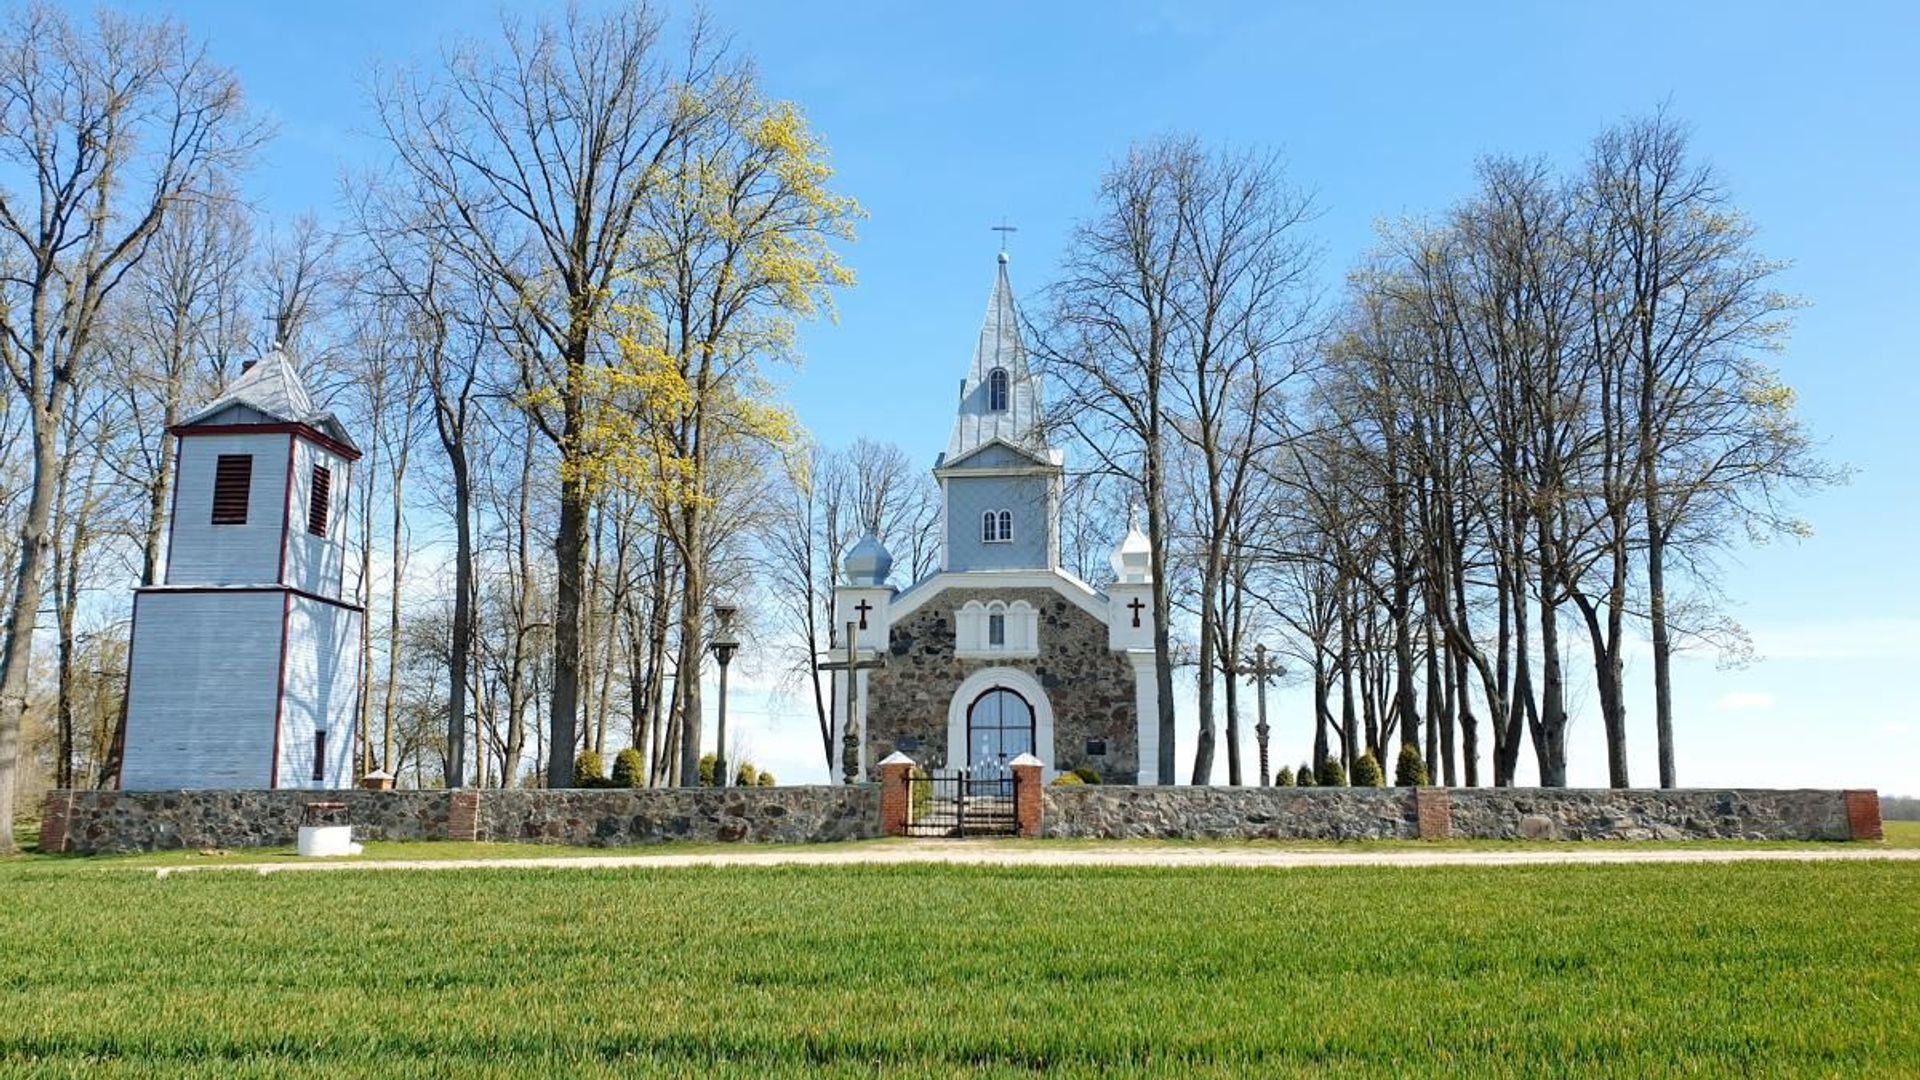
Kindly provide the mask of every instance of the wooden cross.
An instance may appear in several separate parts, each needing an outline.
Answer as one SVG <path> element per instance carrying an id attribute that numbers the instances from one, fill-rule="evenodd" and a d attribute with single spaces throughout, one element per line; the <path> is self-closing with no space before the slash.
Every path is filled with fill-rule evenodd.
<path id="1" fill-rule="evenodd" d="M 1250 675 L 1258 690 L 1258 722 L 1255 728 L 1259 752 L 1261 777 L 1259 786 L 1268 786 L 1273 782 L 1269 767 L 1269 727 L 1267 719 L 1267 686 L 1272 679 L 1285 674 L 1285 667 L 1269 662 L 1265 644 L 1256 644 L 1253 663 L 1239 665 L 1236 672 Z"/>
<path id="2" fill-rule="evenodd" d="M 873 608 L 871 604 L 863 597 L 859 604 L 855 605 L 855 609 L 859 614 L 859 629 L 868 629 L 867 615 Z"/>
<path id="3" fill-rule="evenodd" d="M 1141 613 L 1146 606 L 1139 597 L 1135 597 L 1127 606 L 1132 613 L 1132 628 L 1141 628 Z"/>
<path id="4" fill-rule="evenodd" d="M 845 624 L 845 637 L 846 651 L 844 660 L 816 664 L 817 670 L 847 672 L 843 732 L 843 767 L 846 784 L 857 783 L 859 775 L 859 736 L 855 726 L 855 699 L 857 695 L 857 671 L 885 667 L 883 659 L 858 660 L 855 622 L 850 621 Z"/>

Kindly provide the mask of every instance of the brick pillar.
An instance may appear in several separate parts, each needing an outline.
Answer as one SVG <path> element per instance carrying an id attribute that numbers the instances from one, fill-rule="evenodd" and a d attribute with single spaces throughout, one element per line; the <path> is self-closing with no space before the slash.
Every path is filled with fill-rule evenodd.
<path id="1" fill-rule="evenodd" d="M 57 790 L 48 792 L 44 799 L 39 844 L 39 850 L 46 853 L 66 852 L 69 827 L 75 794 L 72 790 Z"/>
<path id="2" fill-rule="evenodd" d="M 1883 840 L 1884 836 L 1878 792 L 1871 789 L 1845 790 L 1844 797 L 1851 840 Z"/>
<path id="3" fill-rule="evenodd" d="M 1041 761 L 1029 754 L 1022 754 L 1009 763 L 1014 780 L 1015 813 L 1019 837 L 1039 837 L 1042 833 L 1042 788 L 1044 767 Z"/>
<path id="4" fill-rule="evenodd" d="M 901 752 L 895 751 L 879 763 L 877 769 L 882 790 L 880 827 L 883 836 L 903 836 L 907 834 L 910 804 L 909 777 L 917 764 Z"/>
<path id="5" fill-rule="evenodd" d="M 1450 797 L 1447 789 L 1439 787 L 1419 787 L 1414 790 L 1419 838 L 1423 840 L 1442 840 L 1451 837 Z"/>
<path id="6" fill-rule="evenodd" d="M 448 829 L 448 840 L 475 842 L 478 838 L 480 791 L 476 789 L 463 789 L 451 792 L 449 798 Z"/>

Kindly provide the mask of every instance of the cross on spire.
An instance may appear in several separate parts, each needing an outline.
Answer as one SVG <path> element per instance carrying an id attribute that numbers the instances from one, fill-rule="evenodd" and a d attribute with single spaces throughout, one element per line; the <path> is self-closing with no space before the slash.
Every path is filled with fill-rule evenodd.
<path id="1" fill-rule="evenodd" d="M 1004 259 L 1007 249 L 1007 242 L 1009 234 L 1018 231 L 1018 227 L 1008 225 L 1006 219 L 1003 215 L 1002 222 L 998 225 L 990 227 L 990 231 L 995 231 L 1001 234 L 1000 253 Z"/>

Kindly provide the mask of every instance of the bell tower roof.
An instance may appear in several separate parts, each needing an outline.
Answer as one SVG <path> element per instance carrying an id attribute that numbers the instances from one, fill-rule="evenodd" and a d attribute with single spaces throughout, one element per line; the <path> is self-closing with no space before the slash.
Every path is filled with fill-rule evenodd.
<path id="1" fill-rule="evenodd" d="M 997 273 L 971 364 L 961 386 L 957 417 L 943 462 L 952 463 L 993 441 L 1000 441 L 1041 458 L 1051 457 L 1038 428 L 1042 405 L 1039 381 L 1029 368 L 1008 273 L 1008 255 L 999 253 Z"/>
<path id="2" fill-rule="evenodd" d="M 176 425 L 176 430 L 208 426 L 296 424 L 316 430 L 358 457 L 358 447 L 334 413 L 316 407 L 288 352 L 277 343 L 264 357 L 246 366 L 224 393 Z"/>

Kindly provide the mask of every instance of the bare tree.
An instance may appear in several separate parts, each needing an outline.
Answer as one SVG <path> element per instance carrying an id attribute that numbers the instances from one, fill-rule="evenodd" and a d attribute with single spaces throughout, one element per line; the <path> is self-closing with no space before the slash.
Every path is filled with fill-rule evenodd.
<path id="1" fill-rule="evenodd" d="M 637 2 L 600 16 L 572 7 L 561 21 L 502 22 L 502 53 L 490 53 L 467 43 L 449 54 L 442 72 L 401 76 L 380 89 L 376 101 L 382 129 L 400 167 L 424 195 L 436 239 L 492 296 L 503 317 L 503 335 L 519 362 L 538 431 L 561 453 L 559 519 L 553 545 L 557 576 L 548 783 L 569 786 L 580 702 L 581 628 L 591 482 L 578 460 L 588 420 L 590 370 L 623 274 L 632 271 L 641 213 L 669 156 L 704 118 L 700 95 L 681 92 L 702 79 L 710 60 L 704 36 L 697 32 L 678 70 L 661 61 L 661 20 L 649 6 Z"/>
<path id="2" fill-rule="evenodd" d="M 237 82 L 172 23 L 139 21 L 104 12 L 86 29 L 57 9 L 38 5 L 12 11 L 0 36 L 0 160 L 31 179 L 30 190 L 0 189 L 0 362 L 28 406 L 33 462 L 29 504 L 23 515 L 4 648 L 0 653 L 0 811 L 13 804 L 21 725 L 27 706 L 29 670 L 48 557 L 59 439 L 78 364 L 94 356 L 96 325 L 105 304 L 144 254 L 169 211 L 210 194 L 219 176 L 241 164 L 264 134 L 244 110 Z M 11 813 L 0 812 L 0 855 L 14 850 Z"/>
<path id="3" fill-rule="evenodd" d="M 1146 508 L 1151 561 L 1158 716 L 1157 778 L 1162 785 L 1175 783 L 1175 723 L 1170 632 L 1171 610 L 1168 444 L 1172 436 L 1165 401 L 1178 328 L 1177 292 L 1189 245 L 1178 214 L 1184 173 L 1199 152 L 1194 141 L 1169 139 L 1133 148 L 1102 178 L 1093 215 L 1075 229 L 1059 280 L 1048 290 L 1045 321 L 1034 338 L 1036 360 L 1064 394 L 1052 406 L 1049 425 L 1070 432 L 1092 456 L 1095 468 L 1115 477 L 1136 477 Z"/>

